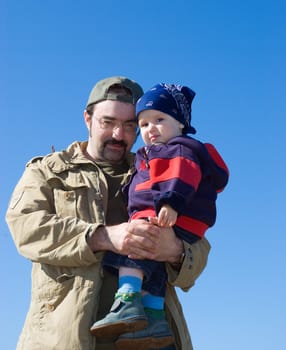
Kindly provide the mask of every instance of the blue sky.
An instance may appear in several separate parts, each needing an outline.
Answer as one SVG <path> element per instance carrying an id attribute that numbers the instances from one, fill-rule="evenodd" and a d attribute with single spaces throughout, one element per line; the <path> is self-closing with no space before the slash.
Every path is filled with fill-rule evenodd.
<path id="1" fill-rule="evenodd" d="M 229 185 L 218 199 L 218 219 L 215 227 L 208 231 L 207 236 L 212 246 L 208 266 L 189 293 L 179 293 L 192 338 L 195 350 L 281 349 L 285 347 L 286 243 L 284 222 L 286 189 L 285 183 L 286 163 L 285 151 L 286 17 L 285 1 L 232 0 L 202 1 L 185 0 L 169 1 L 98 1 L 94 0 L 70 1 L 65 0 L 35 1 L 0 0 L 0 87 L 2 170 L 0 174 L 0 261 L 2 281 L 0 291 L 0 310 L 1 348 L 8 350 L 14 350 L 29 306 L 31 263 L 19 255 L 13 243 L 4 218 L 10 196 L 29 158 L 49 153 L 53 145 L 58 151 L 76 140 L 86 140 L 87 133 L 83 120 L 83 111 L 89 92 L 96 81 L 111 75 L 124 75 L 136 80 L 146 89 L 159 82 L 186 84 L 197 92 L 193 105 L 193 124 L 198 131 L 196 137 L 203 141 L 214 143 L 228 164 L 231 174 Z M 139 139 L 134 149 L 142 143 Z"/>

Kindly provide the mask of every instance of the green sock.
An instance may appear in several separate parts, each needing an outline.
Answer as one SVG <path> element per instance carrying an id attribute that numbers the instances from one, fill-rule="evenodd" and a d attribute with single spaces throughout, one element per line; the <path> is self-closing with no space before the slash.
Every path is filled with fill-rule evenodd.
<path id="1" fill-rule="evenodd" d="M 151 316 L 152 318 L 159 319 L 165 318 L 164 307 L 164 297 L 156 296 L 155 296 L 151 294 L 145 294 L 142 298 L 142 303 L 147 314 Z"/>
<path id="2" fill-rule="evenodd" d="M 144 309 L 145 313 L 153 318 L 157 319 L 161 319 L 165 318 L 165 314 L 164 310 L 160 310 L 156 309 L 148 308 L 145 307 Z"/>

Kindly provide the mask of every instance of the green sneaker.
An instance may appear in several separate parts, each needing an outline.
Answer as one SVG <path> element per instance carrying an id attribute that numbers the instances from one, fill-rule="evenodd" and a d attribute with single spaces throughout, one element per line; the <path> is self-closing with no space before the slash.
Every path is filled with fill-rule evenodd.
<path id="1" fill-rule="evenodd" d="M 117 295 L 109 313 L 105 317 L 105 318 L 94 323 L 90 329 L 91 333 L 98 338 L 113 339 L 111 338 L 117 337 L 123 333 L 131 332 L 135 332 L 142 329 L 146 328 L 148 324 L 147 317 L 145 313 L 144 308 L 141 302 L 141 297 L 140 293 L 135 293 L 127 295 Z"/>
<path id="2" fill-rule="evenodd" d="M 160 349 L 168 346 L 174 344 L 174 339 L 169 327 L 167 320 L 163 317 L 159 318 L 148 312 L 147 314 L 148 318 L 148 326 L 145 330 L 140 330 L 134 333 L 130 333 L 122 334 L 115 343 L 116 350 L 139 350 L 156 349 Z"/>

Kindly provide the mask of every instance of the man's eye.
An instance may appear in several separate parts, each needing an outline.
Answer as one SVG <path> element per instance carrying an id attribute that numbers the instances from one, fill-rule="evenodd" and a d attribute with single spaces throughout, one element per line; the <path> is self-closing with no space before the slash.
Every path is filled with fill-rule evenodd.
<path id="1" fill-rule="evenodd" d="M 106 126 L 111 126 L 115 123 L 113 121 L 107 120 L 103 120 L 102 123 Z"/>
<path id="2" fill-rule="evenodd" d="M 137 124 L 133 122 L 125 122 L 123 126 L 124 130 L 129 131 L 136 131 L 137 127 Z"/>
<path id="3" fill-rule="evenodd" d="M 130 122 L 129 124 L 128 122 L 123 124 L 125 125 L 123 126 L 128 127 L 134 127 L 135 125 L 135 124 Z"/>

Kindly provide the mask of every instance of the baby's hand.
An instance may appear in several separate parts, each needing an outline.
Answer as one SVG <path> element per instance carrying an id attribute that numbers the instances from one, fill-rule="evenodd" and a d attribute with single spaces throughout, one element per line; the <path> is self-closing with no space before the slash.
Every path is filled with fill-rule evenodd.
<path id="1" fill-rule="evenodd" d="M 164 205 L 160 210 L 158 216 L 158 225 L 164 227 L 172 227 L 176 223 L 177 217 L 177 213 L 172 207 L 168 205 Z"/>

